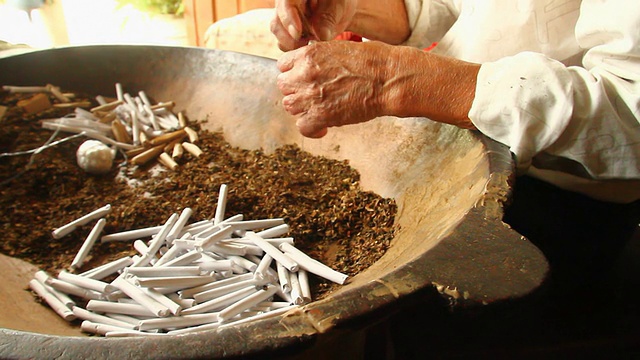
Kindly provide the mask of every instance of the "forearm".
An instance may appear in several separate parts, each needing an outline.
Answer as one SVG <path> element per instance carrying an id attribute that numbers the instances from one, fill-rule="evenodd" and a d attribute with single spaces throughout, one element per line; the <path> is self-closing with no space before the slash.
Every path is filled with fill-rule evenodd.
<path id="1" fill-rule="evenodd" d="M 360 0 L 356 9 L 356 13 L 352 22 L 347 30 L 355 33 L 369 39 L 381 41 L 390 44 L 401 44 L 410 34 L 410 29 L 405 6 L 404 0 Z"/>
<path id="2" fill-rule="evenodd" d="M 391 50 L 386 73 L 382 103 L 383 115 L 389 115 L 403 117 L 419 116 L 465 128 L 475 129 L 473 124 L 469 119 L 468 114 L 474 99 L 478 72 L 481 65 L 466 62 L 425 52 L 411 47 L 396 47 Z"/>

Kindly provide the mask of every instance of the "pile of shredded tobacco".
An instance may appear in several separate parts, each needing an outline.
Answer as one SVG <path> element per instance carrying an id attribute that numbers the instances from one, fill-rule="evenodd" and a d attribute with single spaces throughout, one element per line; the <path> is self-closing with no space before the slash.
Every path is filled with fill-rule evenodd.
<path id="1" fill-rule="evenodd" d="M 14 94 L 0 91 L 0 104 L 8 109 L 0 121 L 0 205 L 0 253 L 23 259 L 53 274 L 69 266 L 92 227 L 93 222 L 56 241 L 52 236 L 52 230 L 107 204 L 111 204 L 113 210 L 106 218 L 105 234 L 163 224 L 170 215 L 188 206 L 194 211 L 190 222 L 213 218 L 221 184 L 227 184 L 229 190 L 226 217 L 242 213 L 245 220 L 282 217 L 291 228 L 289 235 L 295 239 L 296 246 L 312 257 L 341 272 L 353 276 L 366 269 L 383 255 L 393 238 L 396 207 L 394 201 L 359 189 L 359 175 L 348 163 L 311 155 L 292 145 L 283 146 L 270 155 L 258 150 L 249 151 L 230 146 L 220 134 L 199 130 L 198 145 L 204 152 L 198 159 L 186 153 L 175 170 L 164 169 L 158 166 L 136 167 L 126 164 L 120 154 L 116 159 L 116 164 L 109 174 L 98 176 L 87 174 L 76 164 L 76 150 L 86 138 L 80 137 L 64 142 L 33 155 L 5 156 L 5 154 L 39 148 L 53 135 L 53 131 L 42 129 L 39 120 L 63 116 L 74 109 L 52 109 L 29 115 L 16 105 L 19 100 L 32 95 Z M 131 242 L 97 243 L 84 267 L 89 269 L 111 260 L 135 253 Z M 315 299 L 320 299 L 339 286 L 313 276 L 312 291 Z M 55 140 L 71 135 L 60 131 Z"/>

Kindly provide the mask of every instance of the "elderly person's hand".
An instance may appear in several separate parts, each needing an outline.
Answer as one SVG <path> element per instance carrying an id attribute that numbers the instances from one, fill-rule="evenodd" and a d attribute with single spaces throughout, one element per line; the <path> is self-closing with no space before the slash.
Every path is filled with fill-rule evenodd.
<path id="1" fill-rule="evenodd" d="M 476 77 L 480 65 L 465 62 L 424 52 L 414 48 L 393 46 L 378 42 L 355 43 L 346 41 L 317 42 L 284 54 L 276 64 L 281 72 L 276 82 L 284 97 L 282 101 L 285 110 L 297 117 L 297 125 L 302 135 L 317 138 L 325 135 L 329 127 L 365 122 L 379 116 L 389 115 L 403 117 L 420 116 L 466 128 L 475 128 L 468 116 L 475 92 Z"/>
<path id="2" fill-rule="evenodd" d="M 305 45 L 311 40 L 318 40 L 325 41 L 333 39 L 339 34 L 345 31 L 350 24 L 354 16 L 358 0 L 325 0 L 321 1 L 315 0 L 276 0 L 275 9 L 275 16 L 271 23 L 271 30 L 278 40 L 278 44 L 281 50 L 286 51 L 293 50 Z M 303 29 L 305 21 L 311 29 Z M 312 34 L 304 34 L 304 30 L 310 30 Z"/>

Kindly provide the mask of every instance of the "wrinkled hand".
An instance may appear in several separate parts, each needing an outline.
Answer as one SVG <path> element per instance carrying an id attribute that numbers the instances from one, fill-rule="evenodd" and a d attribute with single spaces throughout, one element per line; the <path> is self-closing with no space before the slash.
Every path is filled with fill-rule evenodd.
<path id="1" fill-rule="evenodd" d="M 339 34 L 345 31 L 350 24 L 354 16 L 358 0 L 276 0 L 275 9 L 276 9 L 275 16 L 271 23 L 271 31 L 277 38 L 279 48 L 284 51 L 288 51 L 296 49 L 308 44 L 309 40 L 318 40 L 325 41 L 333 39 Z M 303 37 L 303 19 L 299 16 L 303 15 L 308 6 L 310 12 L 306 14 L 308 22 L 315 37 Z"/>
<path id="2" fill-rule="evenodd" d="M 343 41 L 333 41 L 316 43 L 284 54 L 277 63 L 280 73 L 277 79 L 277 84 L 284 97 L 282 101 L 285 110 L 297 117 L 297 125 L 301 134 L 308 137 L 318 138 L 326 135 L 328 127 L 339 126 L 364 122 L 384 114 L 385 85 L 389 67 L 388 58 L 388 51 L 391 46 L 376 42 L 358 43 Z"/>

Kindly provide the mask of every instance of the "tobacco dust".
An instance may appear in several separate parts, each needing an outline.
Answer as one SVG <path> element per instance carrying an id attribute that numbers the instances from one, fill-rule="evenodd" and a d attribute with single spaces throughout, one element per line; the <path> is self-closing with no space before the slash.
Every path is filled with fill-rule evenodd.
<path id="1" fill-rule="evenodd" d="M 226 215 L 243 214 L 245 220 L 282 217 L 291 228 L 289 236 L 294 237 L 297 247 L 336 270 L 352 276 L 366 269 L 385 253 L 393 236 L 396 207 L 394 201 L 359 189 L 359 175 L 348 163 L 311 155 L 294 146 L 285 146 L 271 154 L 234 148 L 225 142 L 221 134 L 199 130 L 200 139 L 197 145 L 205 152 L 197 159 L 188 154 L 177 160 L 180 166 L 175 170 L 158 171 L 154 168 L 137 168 L 127 165 L 116 166 L 108 175 L 96 176 L 87 174 L 77 166 L 75 152 L 85 138 L 80 137 L 49 148 L 35 155 L 0 156 L 0 252 L 29 262 L 52 274 L 68 267 L 91 229 L 91 223 L 58 240 L 51 236 L 52 230 L 107 204 L 111 204 L 113 210 L 106 218 L 105 234 L 163 224 L 172 213 L 189 206 L 193 211 L 192 221 L 214 218 L 220 184 L 227 184 L 229 190 Z M 0 123 L 0 153 L 11 153 L 39 148 L 52 136 L 53 132 L 42 128 L 38 120 L 63 116 L 74 109 L 52 109 L 29 116 L 16 105 L 17 101 L 31 95 L 11 94 L 0 90 L 0 104 L 9 108 Z M 103 243 L 97 242 L 84 269 L 89 269 L 111 260 L 136 253 L 131 243 Z M 320 299 L 339 286 L 313 276 L 312 290 L 315 299 Z M 55 139 L 66 137 L 68 133 L 59 133 Z M 115 161 L 124 162 L 120 154 Z"/>

